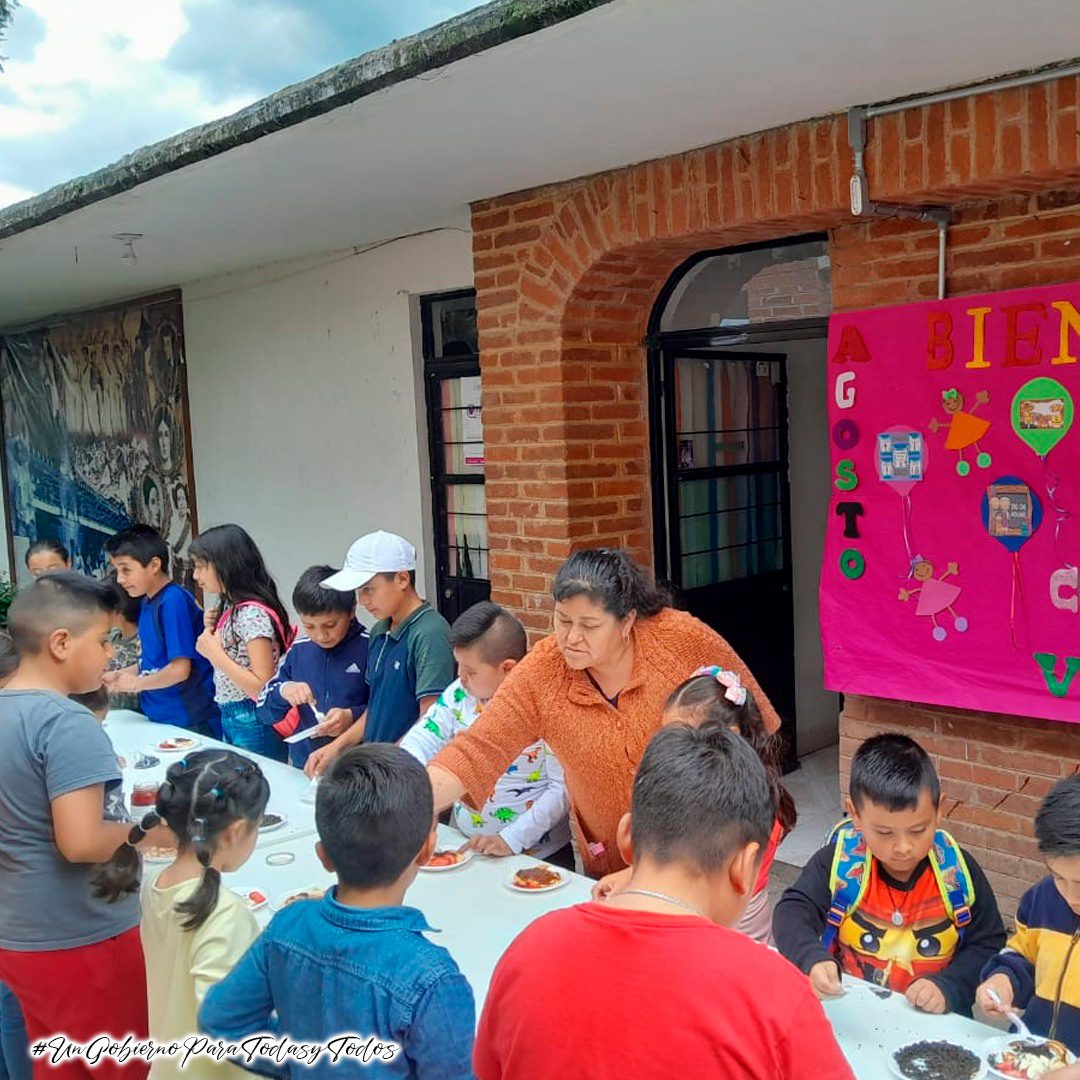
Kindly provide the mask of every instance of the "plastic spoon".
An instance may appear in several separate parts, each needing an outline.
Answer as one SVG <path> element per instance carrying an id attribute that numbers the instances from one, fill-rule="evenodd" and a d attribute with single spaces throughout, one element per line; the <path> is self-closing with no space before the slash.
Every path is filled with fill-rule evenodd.
<path id="1" fill-rule="evenodd" d="M 1033 1036 L 1030 1030 L 1019 1015 L 1013 1010 L 1005 1006 L 1003 1000 L 993 987 L 987 987 L 987 996 L 1001 1008 L 1002 1012 L 1017 1029 L 1017 1033 L 1020 1037 L 1040 1041 L 1047 1041 L 1039 1037 Z"/>

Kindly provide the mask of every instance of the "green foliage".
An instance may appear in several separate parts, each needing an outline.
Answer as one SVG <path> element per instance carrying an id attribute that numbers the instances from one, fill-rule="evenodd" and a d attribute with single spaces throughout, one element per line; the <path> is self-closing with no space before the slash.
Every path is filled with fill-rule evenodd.
<path id="1" fill-rule="evenodd" d="M 13 17 L 15 7 L 18 6 L 19 0 L 0 0 L 0 43 L 4 41 L 5 33 Z M 0 53 L 0 72 L 3 72 L 3 61 L 5 58 Z M 6 621 L 6 604 L 4 609 Z"/>
<path id="2" fill-rule="evenodd" d="M 0 629 L 6 629 L 8 621 L 8 610 L 12 601 L 16 594 L 16 586 L 6 575 L 0 574 Z M 0 0 L 1 4 L 5 0 Z"/>

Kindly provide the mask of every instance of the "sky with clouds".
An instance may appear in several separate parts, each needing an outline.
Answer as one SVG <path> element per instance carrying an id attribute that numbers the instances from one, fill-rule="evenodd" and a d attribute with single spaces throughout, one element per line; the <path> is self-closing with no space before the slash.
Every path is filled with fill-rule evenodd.
<path id="1" fill-rule="evenodd" d="M 0 207 L 40 193 L 57 183 L 91 172 L 142 146 L 236 110 L 287 85 L 309 77 L 333 65 L 477 6 L 482 0 L 22 0 L 0 51 L 6 58 L 0 78 Z"/>

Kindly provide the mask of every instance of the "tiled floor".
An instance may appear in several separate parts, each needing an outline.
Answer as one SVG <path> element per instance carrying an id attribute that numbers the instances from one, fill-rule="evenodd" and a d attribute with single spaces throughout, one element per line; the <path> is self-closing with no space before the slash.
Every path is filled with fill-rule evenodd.
<path id="1" fill-rule="evenodd" d="M 777 854 L 777 861 L 801 868 L 824 843 L 829 832 L 842 816 L 839 794 L 838 746 L 834 745 L 800 759 L 801 767 L 783 778 L 784 785 L 793 797 L 798 813 L 798 821 L 795 829 L 782 843 Z"/>

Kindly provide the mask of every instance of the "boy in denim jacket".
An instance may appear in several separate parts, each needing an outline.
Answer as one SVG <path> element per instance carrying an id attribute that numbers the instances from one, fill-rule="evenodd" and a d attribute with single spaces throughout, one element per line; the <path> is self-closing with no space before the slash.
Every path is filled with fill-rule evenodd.
<path id="1" fill-rule="evenodd" d="M 237 1042 L 265 1030 L 298 1043 L 323 1043 L 340 1034 L 356 1035 L 361 1043 L 371 1039 L 369 1055 L 341 1056 L 336 1063 L 324 1052 L 313 1065 L 289 1060 L 284 1071 L 296 1077 L 357 1077 L 384 1076 L 463 1080 L 470 1077 L 476 1012 L 471 988 L 448 952 L 422 936 L 431 929 L 420 911 L 402 904 L 406 891 L 435 847 L 432 790 L 424 766 L 394 744 L 371 743 L 348 749 L 327 769 L 316 798 L 317 855 L 339 881 L 323 898 L 296 901 L 278 913 L 230 974 L 208 992 L 198 1017 L 201 1029 L 215 1038 Z"/>

